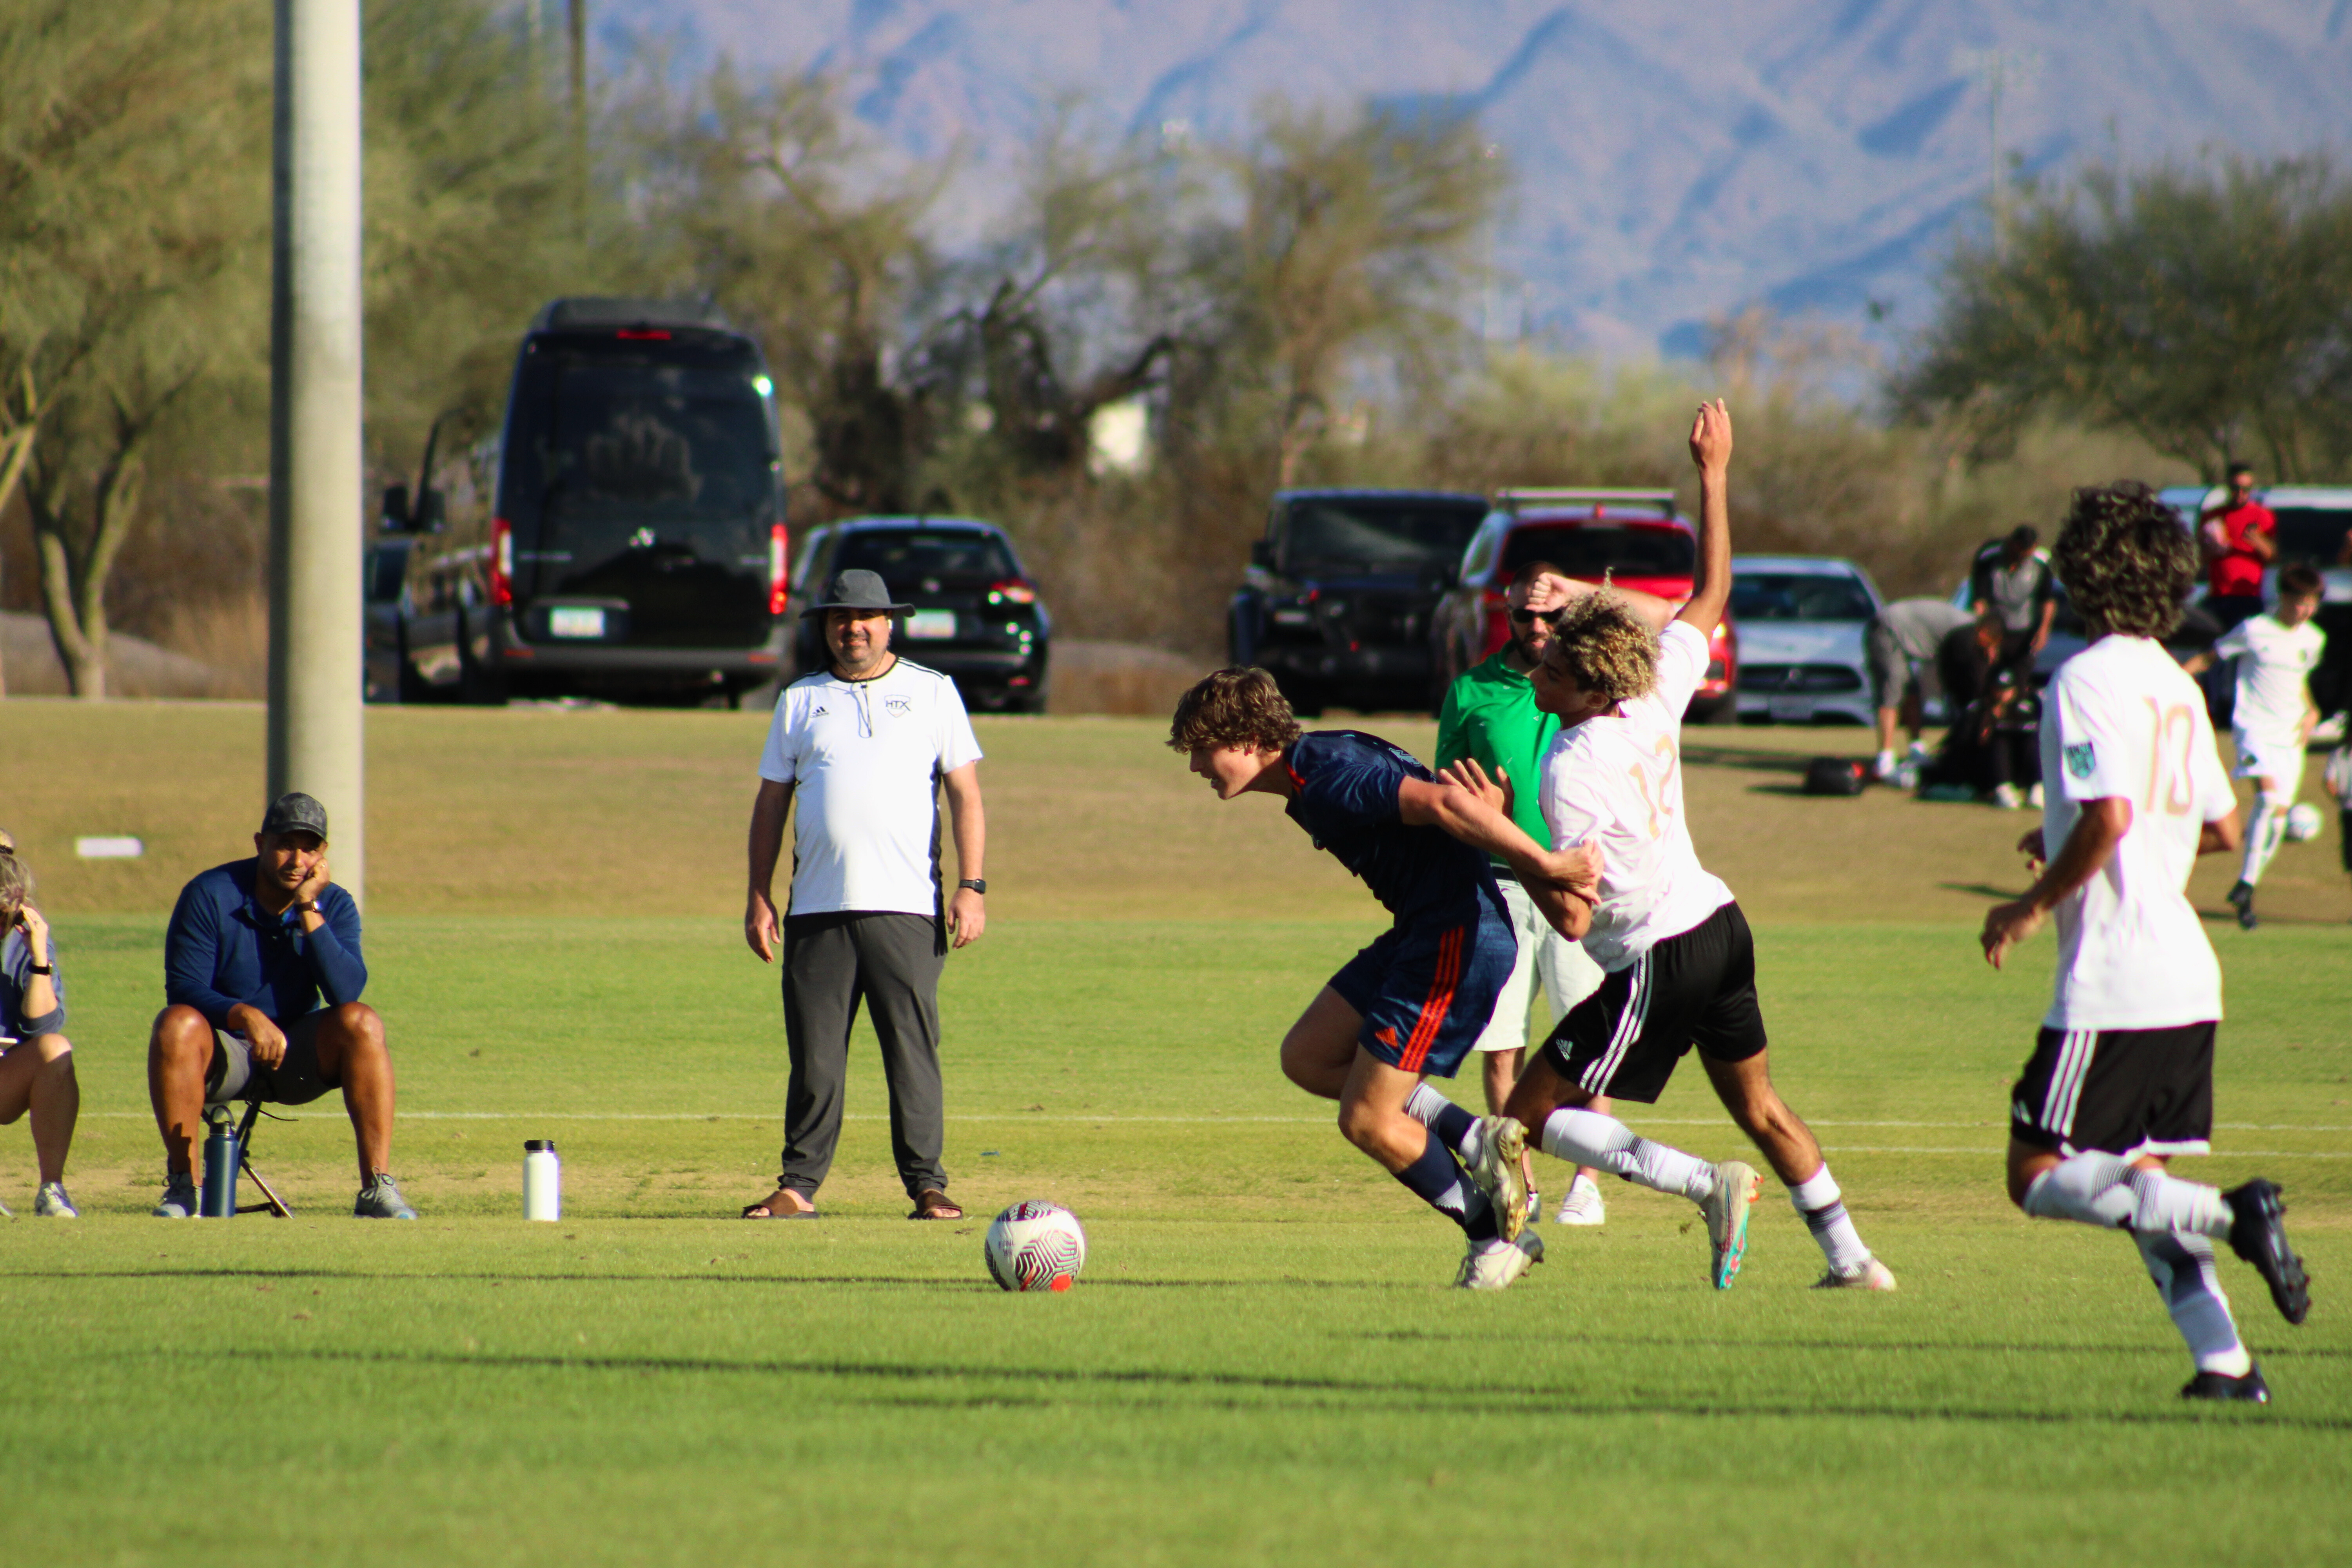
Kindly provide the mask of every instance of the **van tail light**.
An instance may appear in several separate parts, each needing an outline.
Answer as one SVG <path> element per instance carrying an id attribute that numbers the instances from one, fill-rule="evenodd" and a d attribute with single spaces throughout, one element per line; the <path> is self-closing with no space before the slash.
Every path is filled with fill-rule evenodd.
<path id="1" fill-rule="evenodd" d="M 513 551 L 511 523 L 503 518 L 493 520 L 488 586 L 490 602 L 496 605 L 510 605 L 513 602 Z"/>
<path id="2" fill-rule="evenodd" d="M 789 585 L 787 573 L 789 536 L 786 525 L 778 522 L 771 527 L 768 550 L 768 614 L 772 616 L 782 616 L 785 611 Z"/>
<path id="3" fill-rule="evenodd" d="M 989 590 L 990 599 L 1017 604 L 1034 604 L 1037 597 L 1034 587 L 1024 580 L 1011 580 L 992 584 Z"/>

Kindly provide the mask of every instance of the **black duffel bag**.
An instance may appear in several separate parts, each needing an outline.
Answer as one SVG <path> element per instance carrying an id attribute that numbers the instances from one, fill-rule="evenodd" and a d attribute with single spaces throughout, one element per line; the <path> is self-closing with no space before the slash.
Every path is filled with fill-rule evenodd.
<path id="1" fill-rule="evenodd" d="M 1807 765 L 1803 788 L 1806 795 L 1854 796 L 1863 794 L 1867 775 L 1867 763 L 1834 757 L 1817 757 Z"/>

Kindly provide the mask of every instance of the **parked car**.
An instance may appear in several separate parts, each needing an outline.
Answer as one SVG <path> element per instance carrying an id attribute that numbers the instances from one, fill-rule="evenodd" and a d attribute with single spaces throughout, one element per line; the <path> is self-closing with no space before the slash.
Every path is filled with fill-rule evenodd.
<path id="1" fill-rule="evenodd" d="M 1622 585 L 1679 603 L 1691 595 L 1696 559 L 1696 533 L 1690 522 L 1676 512 L 1673 490 L 1585 489 L 1515 489 L 1499 492 L 1461 555 L 1454 584 L 1438 606 L 1432 633 L 1438 693 L 1461 673 L 1503 647 L 1509 637 L 1505 596 L 1515 573 L 1525 563 L 1547 560 L 1572 578 L 1598 583 L 1605 577 Z M 1733 689 L 1739 660 L 1735 611 L 1717 627 L 1711 641 L 1709 668 L 1686 712 L 1691 722 L 1730 722 L 1736 716 Z"/>
<path id="2" fill-rule="evenodd" d="M 1816 723 L 1827 720 L 1869 724 L 1874 721 L 1875 700 L 1865 652 L 1867 626 L 1882 606 L 1882 599 L 1867 573 L 1852 561 L 1823 557 L 1746 555 L 1734 557 L 1730 613 L 1739 626 L 1740 649 L 1736 701 L 1741 720 Z"/>
<path id="3" fill-rule="evenodd" d="M 454 518 L 432 491 L 386 495 L 387 535 L 372 563 L 371 616 L 396 671 L 375 685 L 399 696 L 453 692 L 473 700 L 566 693 L 677 700 L 728 698 L 772 682 L 783 668 L 788 538 L 772 386 L 758 345 L 707 306 L 659 300 L 565 298 L 543 308 L 521 341 L 501 432 L 491 450 L 487 515 Z"/>
<path id="4" fill-rule="evenodd" d="M 1233 664 L 1262 666 L 1272 674 L 1296 711 L 1312 717 L 1332 704 L 1364 710 L 1429 707 L 1433 696 L 1432 616 L 1468 540 L 1487 510 L 1484 498 L 1469 493 L 1374 489 L 1285 489 L 1274 495 L 1265 536 L 1255 543 L 1245 581 L 1228 605 L 1228 654 Z"/>
<path id="5" fill-rule="evenodd" d="M 793 575 L 785 610 L 792 620 L 794 670 L 802 674 L 823 668 L 827 661 L 817 621 L 800 617 L 840 571 L 863 568 L 879 574 L 896 600 L 914 606 L 894 635 L 893 647 L 904 656 L 951 677 L 969 709 L 1042 713 L 1049 697 L 1051 620 L 1046 605 L 1003 529 L 978 520 L 925 517 L 868 517 L 846 521 L 810 531 Z"/>

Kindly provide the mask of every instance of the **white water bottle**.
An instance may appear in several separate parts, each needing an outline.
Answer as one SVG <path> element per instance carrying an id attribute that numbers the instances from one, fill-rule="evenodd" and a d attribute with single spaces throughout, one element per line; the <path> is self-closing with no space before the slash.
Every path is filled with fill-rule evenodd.
<path id="1" fill-rule="evenodd" d="M 554 1222 L 561 1218 L 561 1163 L 552 1140 L 530 1140 L 526 1142 L 523 1175 L 523 1205 L 525 1220 Z"/>

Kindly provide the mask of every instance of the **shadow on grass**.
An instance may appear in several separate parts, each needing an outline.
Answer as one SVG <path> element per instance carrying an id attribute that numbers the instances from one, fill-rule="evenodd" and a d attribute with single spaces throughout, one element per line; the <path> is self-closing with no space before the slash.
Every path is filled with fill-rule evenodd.
<path id="1" fill-rule="evenodd" d="M 1163 1370 L 1097 1370 L 677 1357 L 583 1356 L 335 1350 L 288 1351 L 232 1350 L 202 1352 L 208 1364 L 223 1360 L 450 1369 L 704 1375 L 793 1376 L 907 1384 L 994 1384 L 1037 1389 L 1248 1392 L 1284 1399 L 1295 1406 L 1459 1414 L 1464 1391 L 1459 1384 Z M 1512 1407 L 1524 1414 L 1865 1420 L 2050 1426 L 2178 1427 L 2244 1414 L 2190 1407 L 2173 1412 L 2016 1410 L 1933 1405 L 1915 1406 L 1655 1397 L 1595 1398 L 1584 1391 L 1562 1385 L 1524 1384 L 1487 1394 L 1490 1408 Z M 878 1401 L 890 1404 L 996 1405 L 1011 1403 L 1058 1403 L 1042 1391 L 1020 1399 L 981 1394 Z M 2311 1431 L 2352 1431 L 2352 1417 L 2297 1416 L 2263 1410 L 2258 1418 L 2265 1425 Z M 1687 1342 L 1664 1339 L 1636 1341 L 1564 1336 L 1568 1342 L 1638 1343 L 1666 1351 L 1687 1350 Z M 1895 1348 L 1909 1352 L 1950 1347 L 1913 1344 Z M 1825 1347 L 1851 1353 L 1859 1347 L 1849 1343 Z M 1315 1395 L 1347 1396 L 1336 1405 Z"/>

